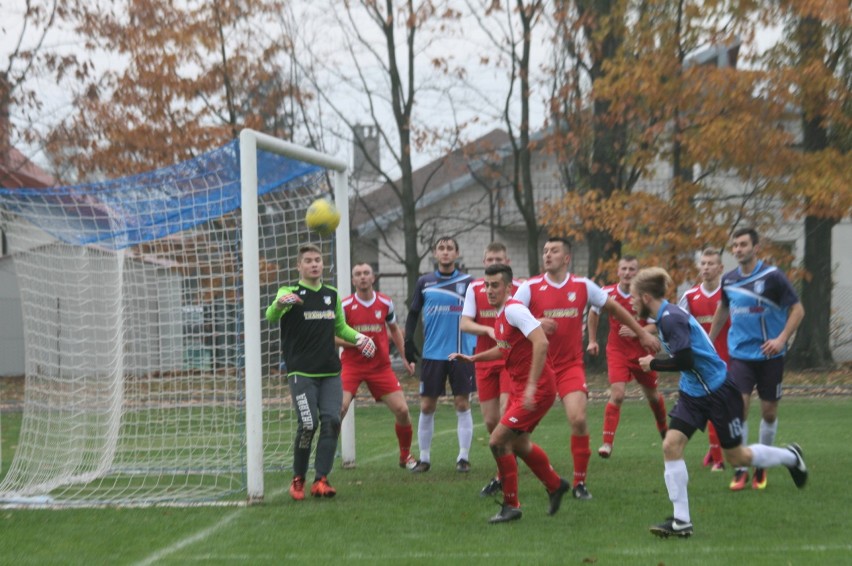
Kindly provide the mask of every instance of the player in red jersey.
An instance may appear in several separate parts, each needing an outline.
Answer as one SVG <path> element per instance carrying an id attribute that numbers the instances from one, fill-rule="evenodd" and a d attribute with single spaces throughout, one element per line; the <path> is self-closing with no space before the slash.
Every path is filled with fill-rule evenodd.
<path id="1" fill-rule="evenodd" d="M 587 306 L 605 308 L 636 333 L 641 345 L 654 353 L 660 350 L 660 341 L 639 325 L 630 313 L 610 297 L 595 283 L 585 278 L 576 276 L 568 272 L 571 256 L 571 244 L 566 238 L 551 238 L 544 244 L 543 261 L 545 273 L 529 279 L 522 284 L 514 297 L 530 309 L 533 315 L 540 320 L 549 339 L 548 360 L 557 377 L 557 390 L 571 427 L 571 451 L 574 463 L 573 496 L 578 499 L 591 499 L 585 483 L 590 453 L 586 411 L 588 390 L 585 379 L 583 334 L 584 330 L 583 315 Z"/>
<path id="2" fill-rule="evenodd" d="M 489 445 L 498 467 L 502 481 L 503 504 L 499 513 L 490 519 L 490 523 L 501 523 L 521 519 L 522 513 L 518 497 L 518 470 L 516 457 L 522 459 L 545 486 L 550 499 L 548 514 L 553 515 L 558 511 L 563 495 L 569 490 L 570 484 L 555 472 L 546 453 L 530 440 L 530 435 L 554 403 L 556 393 L 555 376 L 547 361 L 548 340 L 540 324 L 523 304 L 510 298 L 513 288 L 512 268 L 504 264 L 495 264 L 486 268 L 484 284 L 489 303 L 497 312 L 494 329 L 496 344 L 492 349 L 471 356 L 455 353 L 450 355 L 450 359 L 458 358 L 477 363 L 488 362 L 503 357 L 511 380 L 511 391 L 506 411 L 490 435 Z"/>
<path id="3" fill-rule="evenodd" d="M 679 306 L 692 315 L 705 331 L 709 334 L 715 312 L 722 296 L 721 283 L 721 277 L 724 271 L 720 250 L 712 248 L 708 248 L 702 251 L 699 261 L 699 273 L 702 283 L 686 291 L 679 300 Z M 704 466 L 712 465 L 711 471 L 724 471 L 724 459 L 718 435 L 712 423 L 708 421 L 707 429 L 709 444 L 709 449 L 703 461 Z M 728 365 L 729 359 L 727 341 L 728 330 L 730 326 L 729 318 L 713 344 L 720 358 Z"/>
<path id="4" fill-rule="evenodd" d="M 477 363 L 475 367 L 475 375 L 480 406 L 487 432 L 492 433 L 505 409 L 509 395 L 510 379 L 502 358 L 497 360 Z M 497 311 L 489 302 L 484 278 L 471 282 L 467 289 L 460 324 L 461 331 L 478 336 L 474 353 L 482 353 L 496 346 L 494 339 L 494 327 Z M 483 264 L 486 268 L 494 264 L 510 264 L 506 246 L 500 242 L 491 242 L 484 251 Z M 480 492 L 481 497 L 492 495 L 502 490 L 498 473 Z M 521 283 L 513 281 L 511 295 L 516 291 Z"/>
<path id="5" fill-rule="evenodd" d="M 408 406 L 398 379 L 391 367 L 389 353 L 389 337 L 400 353 L 405 352 L 402 331 L 397 322 L 392 300 L 384 294 L 374 291 L 375 277 L 371 266 L 366 263 L 357 263 L 352 270 L 352 283 L 357 293 L 343 299 L 342 304 L 347 324 L 372 339 L 376 347 L 376 355 L 371 359 L 364 358 L 350 344 L 338 339 L 336 343 L 344 348 L 341 354 L 343 399 L 341 414 L 342 421 L 361 383 L 365 382 L 375 400 L 384 402 L 395 417 L 395 430 L 399 446 L 399 466 L 410 469 L 417 463 L 410 453 L 413 431 Z M 403 363 L 410 376 L 414 374 L 414 365 L 403 358 Z"/>
<path id="6" fill-rule="evenodd" d="M 615 435 L 619 423 L 621 406 L 625 397 L 626 384 L 634 378 L 641 388 L 649 404 L 655 419 L 657 429 L 664 439 L 667 430 L 665 400 L 657 389 L 657 373 L 652 371 L 646 372 L 639 366 L 638 359 L 648 355 L 632 331 L 611 315 L 606 351 L 610 396 L 604 412 L 603 442 L 598 451 L 600 457 L 609 458 L 612 452 Z M 618 261 L 618 271 L 619 283 L 603 287 L 603 291 L 635 317 L 630 294 L 630 282 L 639 270 L 639 263 L 635 256 L 625 255 Z M 588 313 L 588 341 L 587 352 L 595 357 L 599 352 L 599 346 L 596 339 L 600 316 L 600 310 L 593 306 Z M 648 324 L 644 320 L 639 323 Z"/>

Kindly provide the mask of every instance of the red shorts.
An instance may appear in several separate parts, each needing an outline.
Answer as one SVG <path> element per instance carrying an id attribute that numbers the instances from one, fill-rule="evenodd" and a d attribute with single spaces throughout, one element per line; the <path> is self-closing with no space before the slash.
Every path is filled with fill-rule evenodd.
<path id="1" fill-rule="evenodd" d="M 580 391 L 588 395 L 588 390 L 583 360 L 581 358 L 573 362 L 558 367 L 553 366 L 554 372 L 556 376 L 556 384 L 558 397 L 563 398 L 573 392 Z"/>
<path id="2" fill-rule="evenodd" d="M 608 379 L 610 383 L 626 383 L 634 379 L 640 384 L 648 388 L 657 389 L 657 373 L 653 371 L 645 372 L 638 363 L 638 359 L 621 356 L 618 351 L 613 351 L 607 350 Z"/>
<path id="3" fill-rule="evenodd" d="M 345 365 L 341 375 L 342 389 L 346 392 L 350 393 L 354 396 L 362 382 L 366 383 L 370 392 L 376 401 L 381 401 L 384 396 L 393 392 L 402 390 L 401 386 L 396 375 L 389 365 L 385 370 L 372 370 L 369 375 L 358 369 L 348 372 Z"/>
<path id="4" fill-rule="evenodd" d="M 555 393 L 552 387 L 545 387 L 538 390 L 535 396 L 535 407 L 531 412 L 523 407 L 523 395 L 511 395 L 505 412 L 501 418 L 500 423 L 512 430 L 521 432 L 532 433 L 535 428 L 548 412 L 555 402 Z"/>
<path id="5" fill-rule="evenodd" d="M 500 363 L 487 365 L 477 364 L 475 370 L 477 390 L 480 401 L 488 401 L 494 399 L 498 399 L 501 394 L 506 394 L 510 393 L 511 387 L 511 379 L 508 372 L 505 368 L 504 363 Z"/>

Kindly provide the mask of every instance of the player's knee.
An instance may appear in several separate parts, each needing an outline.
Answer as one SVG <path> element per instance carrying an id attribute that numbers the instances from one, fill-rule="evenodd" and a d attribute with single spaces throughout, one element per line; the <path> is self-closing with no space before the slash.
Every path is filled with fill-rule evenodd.
<path id="1" fill-rule="evenodd" d="M 316 430 L 312 427 L 303 427 L 297 431 L 297 435 L 296 444 L 299 448 L 303 448 L 308 449 L 311 447 L 313 438 Z"/>

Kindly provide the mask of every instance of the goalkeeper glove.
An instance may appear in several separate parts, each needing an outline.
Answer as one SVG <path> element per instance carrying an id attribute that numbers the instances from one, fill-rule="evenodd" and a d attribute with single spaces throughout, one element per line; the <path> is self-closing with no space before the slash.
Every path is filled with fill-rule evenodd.
<path id="1" fill-rule="evenodd" d="M 361 355 L 367 358 L 373 358 L 376 352 L 376 348 L 375 344 L 372 339 L 365 335 L 359 333 L 356 338 L 355 344 Z"/>
<path id="2" fill-rule="evenodd" d="M 405 356 L 406 360 L 410 363 L 415 364 L 420 353 L 412 340 L 407 340 L 404 342 Z"/>
<path id="3" fill-rule="evenodd" d="M 302 302 L 301 298 L 299 298 L 296 294 L 292 293 L 288 293 L 279 297 L 277 302 L 279 307 L 290 306 L 297 304 Z"/>

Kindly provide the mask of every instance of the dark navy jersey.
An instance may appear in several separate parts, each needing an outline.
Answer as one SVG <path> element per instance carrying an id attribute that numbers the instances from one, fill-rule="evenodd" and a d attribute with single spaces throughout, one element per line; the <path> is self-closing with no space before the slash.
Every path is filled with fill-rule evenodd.
<path id="1" fill-rule="evenodd" d="M 765 265 L 762 261 L 758 261 L 753 272 L 747 276 L 743 276 L 739 267 L 725 274 L 722 279 L 722 303 L 729 308 L 731 323 L 728 338 L 729 354 L 731 358 L 746 360 L 767 360 L 761 349 L 765 342 L 778 336 L 786 325 L 789 308 L 800 301 L 797 294 L 784 274 L 777 267 Z M 786 348 L 775 356 L 780 357 L 786 352 Z"/>
<path id="2" fill-rule="evenodd" d="M 663 300 L 657 315 L 656 323 L 660 340 L 665 351 L 672 356 L 676 353 L 688 349 L 693 350 L 694 368 L 680 372 L 679 390 L 693 397 L 701 397 L 709 394 L 722 386 L 726 378 L 727 370 L 725 362 L 721 360 L 707 334 L 695 318 L 680 307 Z"/>
<path id="3" fill-rule="evenodd" d="M 451 353 L 458 352 L 472 355 L 477 337 L 460 331 L 460 321 L 466 291 L 473 278 L 469 275 L 456 270 L 448 276 L 437 271 L 419 277 L 412 299 L 410 309 L 414 315 L 421 313 L 424 327 L 423 359 L 446 360 Z"/>

